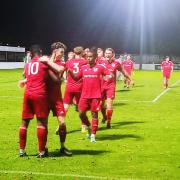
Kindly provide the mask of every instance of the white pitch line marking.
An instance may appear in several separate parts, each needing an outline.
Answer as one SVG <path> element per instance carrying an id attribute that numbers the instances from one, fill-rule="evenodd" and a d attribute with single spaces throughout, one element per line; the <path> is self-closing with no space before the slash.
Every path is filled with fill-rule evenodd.
<path id="1" fill-rule="evenodd" d="M 124 100 L 114 100 L 114 102 L 133 102 L 142 103 L 140 102 L 149 103 L 152 101 L 142 101 L 132 100 L 128 100 L 122 99 Z M 0 100 L 2 98 L 3 99 L 7 99 L 5 98 L 13 100 L 14 99 L 21 99 L 24 97 L 22 96 L 23 97 L 15 96 L 0 96 Z"/>
<path id="2" fill-rule="evenodd" d="M 0 83 L 0 87 L 5 87 L 3 88 L 10 87 L 14 87 L 14 86 L 18 87 L 17 83 L 18 85 L 18 82 L 14 83 L 14 82 L 10 84 L 6 84 Z"/>
<path id="3" fill-rule="evenodd" d="M 104 179 L 109 180 L 107 179 L 111 180 L 109 179 L 116 180 L 138 180 L 140 179 L 126 178 L 119 178 L 121 179 L 112 177 L 108 178 L 110 177 L 94 176 L 93 176 L 74 174 L 66 174 L 50 173 L 37 172 L 21 171 L 16 171 L 4 170 L 0 170 L 0 173 L 9 174 L 22 174 L 37 175 L 47 176 L 62 177 L 74 177 L 79 178 L 94 179 Z"/>
<path id="4" fill-rule="evenodd" d="M 158 99 L 166 93 L 173 87 L 177 85 L 180 81 L 180 80 L 177 80 L 174 84 L 165 90 L 161 93 L 154 99 L 152 100 L 152 104 L 153 103 L 157 102 Z"/>
<path id="5" fill-rule="evenodd" d="M 145 101 L 141 100 L 143 101 L 131 100 L 114 100 L 114 102 L 135 102 L 142 103 L 140 102 L 149 103 L 152 101 Z"/>
<path id="6" fill-rule="evenodd" d="M 24 97 L 14 96 L 0 96 L 0 98 L 9 98 L 18 99 L 22 99 Z"/>
<path id="7" fill-rule="evenodd" d="M 173 87 L 177 85 L 180 81 L 180 80 L 177 80 L 174 84 L 165 90 L 161 93 L 154 99 L 151 101 L 145 101 L 141 100 L 143 101 L 131 100 L 124 100 L 126 99 L 122 100 L 124 99 L 120 100 L 114 100 L 114 102 L 133 102 L 142 103 L 140 102 L 145 103 L 150 103 L 150 102 L 154 103 L 163 95 L 167 92 Z M 24 97 L 12 96 L 0 96 L 0 98 L 12 98 L 17 99 L 21 99 Z"/>

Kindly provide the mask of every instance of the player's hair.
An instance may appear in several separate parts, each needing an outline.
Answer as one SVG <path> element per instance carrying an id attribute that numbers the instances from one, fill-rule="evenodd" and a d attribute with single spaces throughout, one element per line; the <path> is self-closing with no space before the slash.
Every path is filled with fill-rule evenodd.
<path id="1" fill-rule="evenodd" d="M 43 55 L 42 54 L 42 50 L 40 46 L 41 45 L 34 44 L 36 45 L 32 45 L 30 48 L 30 51 L 32 55 L 32 57 L 37 56 Z"/>
<path id="2" fill-rule="evenodd" d="M 91 47 L 93 48 L 90 48 L 89 52 L 91 52 L 96 59 L 97 55 L 97 49 L 95 47 Z"/>
<path id="3" fill-rule="evenodd" d="M 126 57 L 127 59 L 127 56 L 131 56 L 129 57 L 132 58 L 131 54 L 127 54 Z"/>
<path id="4" fill-rule="evenodd" d="M 115 53 L 115 51 L 111 48 L 106 48 L 105 52 L 107 50 L 108 50 L 112 52 L 114 55 Z"/>
<path id="5" fill-rule="evenodd" d="M 52 51 L 56 49 L 63 48 L 65 52 L 67 48 L 65 44 L 60 42 L 55 42 L 51 44 L 51 47 Z"/>
<path id="6" fill-rule="evenodd" d="M 83 48 L 82 46 L 78 46 L 74 48 L 74 52 L 76 55 L 80 55 L 83 54 L 84 49 Z"/>
<path id="7" fill-rule="evenodd" d="M 71 55 L 72 54 L 74 59 L 75 55 L 75 53 L 73 51 L 69 51 L 71 52 L 68 52 L 68 59 L 70 54 Z"/>
<path id="8" fill-rule="evenodd" d="M 97 52 L 99 50 L 104 51 L 102 48 L 97 48 Z"/>
<path id="9" fill-rule="evenodd" d="M 85 48 L 84 51 L 89 51 L 91 49 L 89 48 Z"/>
<path id="10" fill-rule="evenodd" d="M 74 52 L 73 51 L 69 51 L 68 54 L 69 55 L 70 54 L 74 54 Z"/>

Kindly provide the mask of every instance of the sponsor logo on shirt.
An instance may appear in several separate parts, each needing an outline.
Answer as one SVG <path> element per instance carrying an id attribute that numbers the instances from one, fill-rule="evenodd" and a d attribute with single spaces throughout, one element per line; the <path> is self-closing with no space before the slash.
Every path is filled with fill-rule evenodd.
<path id="1" fill-rule="evenodd" d="M 97 78 L 99 76 L 97 75 L 84 75 L 85 78 Z"/>

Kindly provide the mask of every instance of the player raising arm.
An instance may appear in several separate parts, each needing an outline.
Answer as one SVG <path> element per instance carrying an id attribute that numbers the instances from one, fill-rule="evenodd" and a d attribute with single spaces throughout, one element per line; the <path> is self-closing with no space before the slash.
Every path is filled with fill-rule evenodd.
<path id="1" fill-rule="evenodd" d="M 51 45 L 51 48 L 53 52 L 51 57 L 49 60 L 42 58 L 41 57 L 41 61 L 46 62 L 48 65 L 54 63 L 56 64 L 53 67 L 57 66 L 56 70 L 49 70 L 49 71 L 51 78 L 52 79 L 48 79 L 47 85 L 48 89 L 48 97 L 50 108 L 50 109 L 53 113 L 53 116 L 56 116 L 58 121 L 58 126 L 56 134 L 59 135 L 60 143 L 61 147 L 60 149 L 60 153 L 69 156 L 73 155 L 72 154 L 65 146 L 66 135 L 67 133 L 65 120 L 66 112 L 65 113 L 63 102 L 61 88 L 61 81 L 63 74 L 58 71 L 57 70 L 59 69 L 64 70 L 65 68 L 65 64 L 62 60 L 62 58 L 66 49 L 66 47 L 63 43 L 59 42 L 56 42 Z"/>
<path id="2" fill-rule="evenodd" d="M 20 156 L 22 156 L 26 155 L 25 150 L 26 142 L 27 130 L 29 123 L 30 119 L 32 119 L 35 113 L 37 120 L 38 124 L 37 128 L 37 132 L 39 144 L 39 153 L 37 157 L 44 157 L 47 155 L 45 147 L 47 139 L 47 120 L 49 112 L 49 105 L 47 83 L 47 79 L 49 79 L 49 75 L 53 76 L 56 81 L 58 79 L 54 73 L 50 71 L 50 68 L 55 69 L 53 70 L 60 74 L 63 72 L 64 68 L 63 66 L 58 66 L 53 62 L 47 62 L 49 61 L 47 57 L 44 57 L 43 61 L 47 64 L 40 62 L 41 52 L 40 48 L 37 46 L 33 46 L 32 49 L 33 58 L 32 59 L 29 63 L 25 65 L 25 69 L 24 74 L 26 78 L 27 79 L 21 80 L 19 82 L 19 87 L 24 87 L 26 84 L 26 88 L 24 94 L 23 112 L 22 115 L 22 124 L 19 131 L 20 143 Z"/>

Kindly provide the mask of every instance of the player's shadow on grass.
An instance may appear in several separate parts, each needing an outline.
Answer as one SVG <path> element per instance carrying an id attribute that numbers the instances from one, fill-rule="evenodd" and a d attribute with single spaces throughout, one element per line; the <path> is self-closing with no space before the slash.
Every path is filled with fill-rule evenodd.
<path id="1" fill-rule="evenodd" d="M 122 126 L 134 124 L 140 124 L 145 122 L 143 121 L 120 121 L 122 122 L 117 122 L 113 123 L 113 126 Z"/>
<path id="2" fill-rule="evenodd" d="M 120 121 L 122 122 L 118 122 L 112 123 L 112 129 L 118 129 L 123 126 L 135 124 L 144 123 L 143 121 Z M 106 128 L 106 125 L 105 123 L 104 125 L 105 127 L 100 127 L 99 126 L 98 131 L 106 130 L 110 130 Z"/>
<path id="3" fill-rule="evenodd" d="M 132 88 L 135 88 L 138 87 L 136 88 L 140 87 L 144 87 L 144 85 L 136 85 Z"/>
<path id="4" fill-rule="evenodd" d="M 120 102 L 119 102 L 115 102 L 114 101 L 113 106 L 123 106 L 128 104 Z"/>
<path id="5" fill-rule="evenodd" d="M 75 149 L 70 151 L 72 151 L 72 156 L 81 155 L 93 155 L 91 156 L 96 155 L 107 153 L 111 152 L 110 151 L 100 150 L 81 150 Z M 59 150 L 57 150 L 49 152 L 49 157 L 61 157 L 64 156 L 59 153 Z"/>
<path id="6" fill-rule="evenodd" d="M 117 140 L 130 138 L 133 139 L 140 140 L 144 139 L 140 136 L 133 134 L 115 134 L 113 135 L 105 135 L 97 136 L 96 139 L 101 141 L 106 140 Z"/>
<path id="7" fill-rule="evenodd" d="M 67 131 L 67 134 L 76 133 L 77 132 L 81 132 L 81 130 L 80 129 L 77 129 L 73 130 Z"/>
<path id="8" fill-rule="evenodd" d="M 118 129 L 123 126 L 128 125 L 141 123 L 145 123 L 141 121 L 124 121 L 120 122 L 112 123 L 112 128 L 114 129 Z M 81 130 L 80 129 L 77 129 L 69 131 L 68 130 L 67 134 L 76 133 L 77 132 L 81 132 Z M 109 129 L 106 128 L 106 124 L 103 124 L 101 125 L 105 127 L 98 127 L 98 131 L 107 130 Z M 124 103 L 119 103 L 119 105 L 127 105 Z"/>
<path id="9" fill-rule="evenodd" d="M 119 89 L 121 90 L 116 90 L 116 92 L 127 92 L 132 90 L 129 89 Z"/>
<path id="10" fill-rule="evenodd" d="M 110 151 L 100 150 L 72 150 L 73 155 L 97 155 L 107 153 L 111 152 Z"/>

